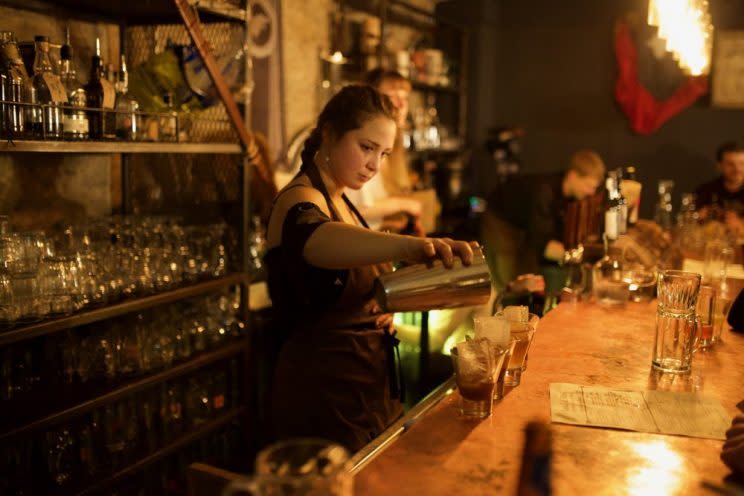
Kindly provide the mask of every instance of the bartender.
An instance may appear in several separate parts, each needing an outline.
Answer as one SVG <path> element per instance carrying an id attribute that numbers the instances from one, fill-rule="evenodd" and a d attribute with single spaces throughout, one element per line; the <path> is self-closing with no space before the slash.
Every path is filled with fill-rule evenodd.
<path id="1" fill-rule="evenodd" d="M 519 274 L 533 272 L 540 266 L 553 265 L 563 260 L 566 251 L 562 241 L 564 225 L 565 204 L 572 199 L 580 200 L 594 194 L 604 178 L 605 166 L 599 155 L 592 150 L 580 150 L 573 154 L 562 172 L 548 174 L 512 176 L 491 195 L 488 202 L 488 211 L 483 220 L 482 235 L 495 283 L 502 288 Z"/>
<path id="2" fill-rule="evenodd" d="M 348 197 L 366 219 L 371 228 L 424 236 L 424 231 L 420 221 L 422 210 L 421 202 L 408 196 L 412 190 L 406 150 L 403 141 L 403 131 L 407 124 L 411 83 L 399 73 L 391 70 L 375 69 L 367 74 L 365 82 L 389 97 L 396 111 L 397 132 L 392 152 L 375 176 L 361 189 L 348 191 Z M 402 213 L 406 216 L 395 216 Z"/>
<path id="3" fill-rule="evenodd" d="M 272 418 L 278 438 L 320 437 L 338 442 L 353 451 L 370 442 L 402 414 L 402 382 L 395 359 L 396 347 L 391 314 L 384 314 L 373 299 L 375 278 L 389 270 L 391 261 L 427 262 L 439 258 L 446 267 L 452 267 L 456 255 L 467 265 L 471 263 L 474 253 L 469 243 L 442 238 L 424 238 L 377 232 L 369 229 L 364 218 L 344 194 L 347 189 L 359 189 L 376 174 L 393 149 L 396 133 L 396 114 L 390 99 L 369 86 L 346 86 L 329 101 L 318 118 L 317 125 L 303 146 L 301 171 L 277 196 L 268 227 L 268 251 L 266 257 L 269 289 L 281 327 L 289 332 L 276 364 L 272 395 Z"/>

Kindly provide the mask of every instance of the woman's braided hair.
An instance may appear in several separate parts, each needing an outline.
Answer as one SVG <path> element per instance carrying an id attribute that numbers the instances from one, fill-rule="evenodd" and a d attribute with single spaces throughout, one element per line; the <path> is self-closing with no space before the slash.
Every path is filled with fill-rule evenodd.
<path id="1" fill-rule="evenodd" d="M 315 127 L 305 142 L 301 153 L 302 165 L 300 171 L 304 170 L 313 163 L 314 157 L 321 145 L 323 130 L 327 128 L 336 138 L 340 138 L 349 131 L 361 128 L 368 120 L 380 116 L 386 117 L 395 122 L 396 110 L 389 98 L 368 85 L 347 85 L 329 100 L 321 112 Z"/>

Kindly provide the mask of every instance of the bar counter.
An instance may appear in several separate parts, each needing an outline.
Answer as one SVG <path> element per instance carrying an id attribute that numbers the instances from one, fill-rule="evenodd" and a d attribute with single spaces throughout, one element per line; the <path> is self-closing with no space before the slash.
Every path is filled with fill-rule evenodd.
<path id="1" fill-rule="evenodd" d="M 560 382 L 638 390 L 657 389 L 703 393 L 718 399 L 730 416 L 736 415 L 736 404 L 744 398 L 744 336 L 724 329 L 722 339 L 710 350 L 695 353 L 691 375 L 677 375 L 652 372 L 650 364 L 655 322 L 656 301 L 646 303 L 628 303 L 625 307 L 608 309 L 591 302 L 561 304 L 542 319 L 529 353 L 528 368 L 522 376 L 521 385 L 508 392 L 504 399 L 495 403 L 492 416 L 482 421 L 468 421 L 458 418 L 458 393 L 440 392 L 440 400 L 431 406 L 391 431 L 398 439 L 367 462 L 359 465 L 355 485 L 357 495 L 477 495 L 514 494 L 518 482 L 525 423 L 534 419 L 550 422 L 549 383 Z M 553 436 L 552 487 L 555 495 L 682 494 L 710 494 L 701 485 L 705 480 L 719 485 L 730 472 L 719 459 L 722 441 L 557 424 L 551 424 Z"/>

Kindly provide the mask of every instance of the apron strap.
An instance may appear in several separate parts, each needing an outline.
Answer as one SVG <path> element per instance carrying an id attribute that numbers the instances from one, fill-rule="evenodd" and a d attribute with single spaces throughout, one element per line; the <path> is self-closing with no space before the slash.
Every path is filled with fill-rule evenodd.
<path id="1" fill-rule="evenodd" d="M 313 187 L 320 191 L 323 195 L 327 203 L 333 221 L 342 221 L 341 217 L 336 210 L 325 185 L 320 175 L 320 173 L 316 165 L 313 163 L 308 165 L 305 171 Z"/>
<path id="2" fill-rule="evenodd" d="M 390 384 L 390 394 L 392 399 L 398 399 L 401 403 L 405 401 L 405 384 L 403 380 L 402 369 L 399 350 L 399 345 L 400 341 L 395 336 L 395 331 L 391 332 L 390 327 L 384 328 L 384 340 Z"/>

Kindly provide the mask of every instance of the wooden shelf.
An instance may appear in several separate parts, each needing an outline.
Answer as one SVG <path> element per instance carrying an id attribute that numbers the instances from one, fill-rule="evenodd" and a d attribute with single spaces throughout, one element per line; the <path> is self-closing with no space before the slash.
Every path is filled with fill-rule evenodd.
<path id="1" fill-rule="evenodd" d="M 115 24 L 146 25 L 169 23 L 180 23 L 181 19 L 176 8 L 171 0 L 153 0 L 129 2 L 118 0 L 101 1 L 93 0 L 0 0 L 0 4 L 16 8 L 44 13 L 55 17 L 108 22 Z M 221 0 L 193 0 L 188 3 L 194 4 L 204 14 L 200 16 L 203 22 L 236 21 L 245 21 L 245 11 Z"/>
<path id="2" fill-rule="evenodd" d="M 240 407 L 191 430 L 160 449 L 140 459 L 134 463 L 124 468 L 101 480 L 95 482 L 84 489 L 73 492 L 79 496 L 84 496 L 99 493 L 104 489 L 130 476 L 180 450 L 193 442 L 218 430 L 232 421 L 247 413 L 247 407 Z"/>
<path id="3" fill-rule="evenodd" d="M 221 288 L 241 283 L 247 280 L 247 276 L 242 273 L 236 273 L 217 279 L 207 281 L 153 295 L 140 298 L 134 298 L 110 305 L 55 319 L 41 321 L 41 322 L 13 329 L 0 333 L 0 346 L 58 332 L 62 330 L 95 322 L 179 300 L 208 293 Z"/>
<path id="4" fill-rule="evenodd" d="M 235 342 L 215 350 L 202 353 L 184 362 L 157 373 L 133 380 L 110 391 L 84 402 L 75 404 L 65 409 L 50 414 L 22 425 L 14 427 L 0 433 L 0 440 L 43 429 L 56 424 L 64 422 L 71 418 L 84 414 L 102 406 L 129 396 L 156 384 L 187 374 L 197 369 L 243 352 L 248 348 L 249 338 L 243 338 Z"/>
<path id="5" fill-rule="evenodd" d="M 0 142 L 0 153 L 13 152 L 71 153 L 80 154 L 134 153 L 219 154 L 242 154 L 242 147 L 237 143 L 184 143 L 160 142 L 88 141 L 17 140 L 11 141 L 4 140 Z"/>

